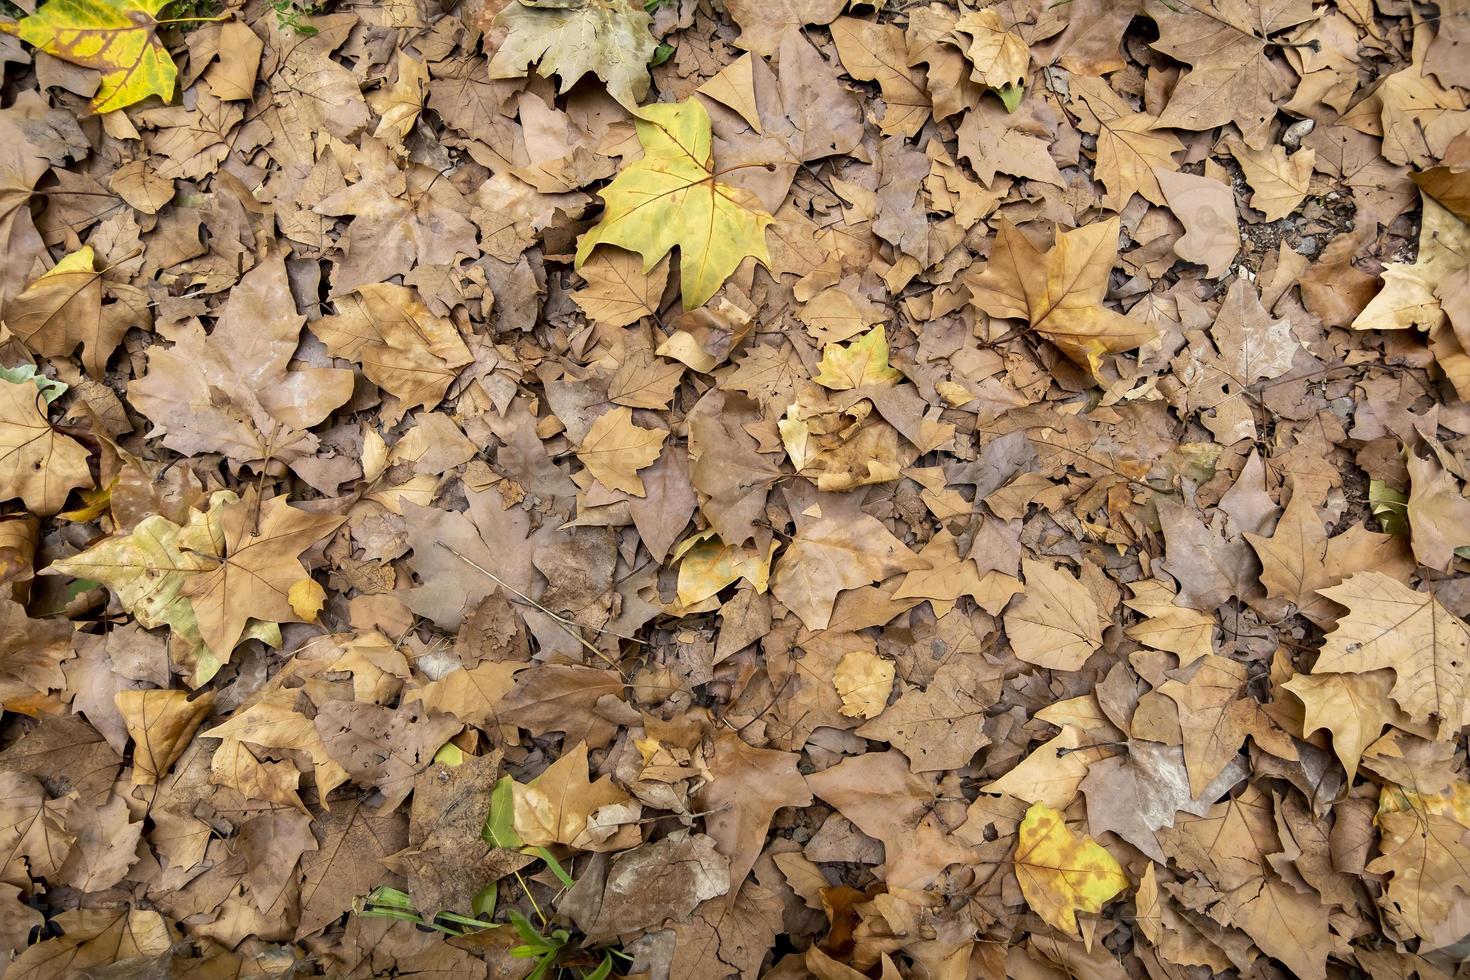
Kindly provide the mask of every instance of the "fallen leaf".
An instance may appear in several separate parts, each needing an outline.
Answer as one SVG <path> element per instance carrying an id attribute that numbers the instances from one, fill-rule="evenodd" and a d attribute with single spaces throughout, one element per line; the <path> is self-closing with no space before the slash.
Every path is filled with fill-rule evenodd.
<path id="1" fill-rule="evenodd" d="M 895 668 L 892 663 L 864 650 L 855 650 L 846 654 L 838 664 L 833 677 L 833 682 L 842 701 L 841 713 L 847 717 L 873 718 L 884 712 L 895 676 Z"/>
<path id="2" fill-rule="evenodd" d="M 1005 615 L 1006 628 L 1016 656 L 1025 661 L 1058 670 L 1078 670 L 1102 643 L 1097 606 L 1087 589 L 1069 574 L 1051 565 L 1023 558 L 1024 592 Z"/>
<path id="3" fill-rule="evenodd" d="M 1019 827 L 1014 859 L 1017 879 L 1028 905 L 1050 925 L 1070 935 L 1079 935 L 1077 912 L 1099 914 L 1105 904 L 1129 886 L 1129 882 L 1118 863 L 1108 851 L 1089 837 L 1077 838 L 1066 825 L 1061 814 L 1042 803 L 1033 803 Z"/>
<path id="4" fill-rule="evenodd" d="M 594 782 L 587 779 L 587 744 L 579 742 L 530 783 L 513 783 L 515 831 L 527 846 L 563 844 L 581 849 L 598 849 L 598 845 L 585 835 L 590 817 L 601 807 L 618 805 L 628 800 L 628 796 L 605 775 Z"/>
<path id="5" fill-rule="evenodd" d="M 1053 248 L 1043 251 L 1010 222 L 1002 218 L 996 245 L 983 274 L 969 280 L 972 304 L 995 317 L 1026 320 L 1030 326 L 1079 365 L 1096 372 L 1103 354 L 1131 349 L 1151 339 L 1154 329 L 1101 306 L 1115 257 L 1119 223 L 1113 219 L 1069 231 L 1059 231 Z"/>
<path id="6" fill-rule="evenodd" d="M 28 509 L 42 515 L 51 515 L 62 509 L 71 490 L 94 486 L 88 464 L 89 453 L 79 442 L 55 430 L 47 420 L 45 399 L 35 384 L 0 379 L 0 498 L 21 498 Z"/>
<path id="7" fill-rule="evenodd" d="M 167 3 L 157 0 L 53 0 L 6 31 L 57 58 L 99 72 L 101 80 L 90 106 L 98 114 L 114 111 L 155 95 L 167 102 L 174 97 L 177 74 L 173 60 L 157 35 L 158 13 Z"/>
<path id="8" fill-rule="evenodd" d="M 633 423 L 631 409 L 619 406 L 598 417 L 589 429 L 576 454 L 596 480 L 610 489 L 620 490 L 638 497 L 645 497 L 645 488 L 636 471 L 651 465 L 659 456 L 668 431 L 644 429 Z"/>
<path id="9" fill-rule="evenodd" d="M 626 0 L 591 0 L 545 5 L 512 0 L 497 16 L 493 24 L 509 33 L 488 64 L 491 80 L 524 76 L 532 62 L 538 62 L 538 72 L 544 77 L 561 76 L 560 92 L 565 93 L 584 75 L 590 72 L 605 81 L 609 93 L 631 111 L 644 99 L 648 90 L 648 64 L 657 44 L 650 31 L 651 19 L 641 7 Z"/>
<path id="10" fill-rule="evenodd" d="M 680 250 L 680 270 L 684 309 L 691 310 L 704 305 L 747 255 L 769 266 L 765 230 L 772 220 L 761 209 L 751 193 L 716 180 L 708 112 L 697 99 L 681 103 L 647 106 L 637 111 L 637 132 L 645 153 L 639 161 L 624 168 L 601 194 L 606 206 L 600 221 L 578 239 L 575 267 L 581 269 L 599 243 L 616 246 L 641 253 L 645 275 L 677 245 Z"/>
<path id="11" fill-rule="evenodd" d="M 124 690 L 117 693 L 116 702 L 134 744 L 132 785 L 151 785 L 158 782 L 183 753 L 194 733 L 213 707 L 215 698 L 213 692 L 207 692 L 191 701 L 187 692 L 175 690 Z"/>

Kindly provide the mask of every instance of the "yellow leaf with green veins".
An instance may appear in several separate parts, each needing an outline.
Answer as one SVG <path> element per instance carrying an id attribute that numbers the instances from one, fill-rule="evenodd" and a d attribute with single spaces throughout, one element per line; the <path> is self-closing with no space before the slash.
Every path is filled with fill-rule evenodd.
<path id="1" fill-rule="evenodd" d="M 752 193 L 719 181 L 712 154 L 710 117 L 701 103 L 692 98 L 680 104 L 651 104 L 635 110 L 637 132 L 645 156 L 622 170 L 608 187 L 600 192 L 606 208 L 600 221 L 580 237 L 574 265 L 579 269 L 599 244 L 613 245 L 640 253 L 645 275 L 676 246 L 680 249 L 681 286 L 685 310 L 703 306 L 747 255 L 770 266 L 764 232 L 773 219 L 765 213 Z"/>
<path id="2" fill-rule="evenodd" d="M 157 14 L 170 0 L 50 0 L 36 13 L 22 19 L 11 31 L 23 40 L 61 60 L 99 71 L 103 78 L 91 106 L 96 113 L 104 113 L 122 108 L 156 94 L 166 102 L 172 99 L 178 74 L 170 55 L 157 36 Z"/>
<path id="3" fill-rule="evenodd" d="M 1128 879 L 1115 858 L 1105 849 L 1089 837 L 1077 838 L 1066 825 L 1059 812 L 1043 803 L 1033 803 L 1020 825 L 1014 860 L 1017 878 L 1028 905 L 1050 925 L 1072 936 L 1078 936 L 1077 912 L 1099 913 L 1105 904 L 1127 887 Z"/>

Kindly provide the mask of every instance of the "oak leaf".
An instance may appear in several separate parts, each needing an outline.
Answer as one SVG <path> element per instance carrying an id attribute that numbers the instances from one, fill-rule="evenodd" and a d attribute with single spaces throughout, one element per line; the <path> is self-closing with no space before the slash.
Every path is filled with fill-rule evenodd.
<path id="1" fill-rule="evenodd" d="M 712 153 L 710 118 L 702 103 L 693 98 L 677 104 L 653 104 L 636 111 L 636 128 L 645 155 L 622 169 L 612 183 L 599 192 L 606 206 L 600 221 L 579 238 L 574 266 L 580 269 L 600 243 L 636 251 L 643 256 L 643 274 L 650 272 L 676 245 L 680 251 L 680 270 L 684 309 L 703 307 L 747 255 L 770 266 L 764 231 L 772 221 L 752 193 L 718 180 Z"/>
<path id="2" fill-rule="evenodd" d="M 652 465 L 659 456 L 669 431 L 660 429 L 645 429 L 633 423 L 631 408 L 618 407 L 598 417 L 588 430 L 576 454 L 596 480 L 610 489 L 623 491 L 638 497 L 645 497 L 645 488 L 636 471 Z"/>
<path id="3" fill-rule="evenodd" d="M 22 498 L 27 509 L 38 515 L 48 516 L 61 510 L 71 490 L 90 487 L 94 484 L 88 465 L 89 453 L 79 442 L 53 429 L 46 417 L 46 400 L 40 388 L 30 381 L 15 382 L 0 378 L 0 499 Z"/>
<path id="4" fill-rule="evenodd" d="M 1102 307 L 1110 272 L 1116 261 L 1119 221 L 1112 219 L 1057 233 L 1055 245 L 1044 252 L 1007 219 L 1003 219 L 985 272 L 968 280 L 973 305 L 992 316 L 1026 320 L 1036 332 L 1053 343 L 1075 363 L 1095 373 L 1104 353 L 1132 350 L 1155 336 L 1155 328 Z"/>
<path id="5" fill-rule="evenodd" d="M 513 0 L 495 17 L 495 26 L 508 32 L 488 65 L 491 80 L 525 76 L 531 63 L 537 61 L 539 74 L 547 78 L 561 76 L 560 93 L 565 93 L 588 72 L 596 75 L 605 82 L 609 93 L 631 111 L 648 95 L 648 64 L 658 43 L 650 32 L 651 18 L 641 5 L 625 0 L 574 0 L 545 4 Z"/>
<path id="6" fill-rule="evenodd" d="M 1362 672 L 1392 667 L 1396 676 L 1389 696 L 1417 723 L 1437 717 L 1441 732 L 1454 731 L 1467 719 L 1467 681 L 1470 677 L 1470 630 L 1432 594 L 1415 591 L 1381 573 L 1369 571 L 1356 574 L 1339 585 L 1321 590 L 1321 594 L 1349 609 L 1326 638 L 1313 672 Z"/>
<path id="7" fill-rule="evenodd" d="M 92 110 L 98 114 L 114 111 L 155 95 L 167 102 L 173 98 L 178 73 L 168 51 L 157 36 L 158 14 L 169 0 L 53 0 L 6 30 L 58 59 L 98 71 L 102 80 L 92 100 Z"/>
<path id="8" fill-rule="evenodd" d="M 1078 838 L 1066 825 L 1060 813 L 1043 803 L 1033 803 L 1019 826 L 1014 860 L 1017 879 L 1028 905 L 1049 924 L 1068 935 L 1079 936 L 1076 912 L 1099 913 L 1105 904 L 1129 886 L 1129 882 L 1121 867 L 1108 851 L 1089 837 Z"/>

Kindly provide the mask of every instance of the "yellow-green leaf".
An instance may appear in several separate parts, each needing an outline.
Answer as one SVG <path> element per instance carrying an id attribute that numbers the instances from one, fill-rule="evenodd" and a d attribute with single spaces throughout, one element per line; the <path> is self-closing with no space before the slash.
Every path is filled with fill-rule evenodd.
<path id="1" fill-rule="evenodd" d="M 1089 837 L 1078 838 L 1067 827 L 1060 813 L 1043 803 L 1033 803 L 1020 826 L 1014 859 L 1016 875 L 1024 897 L 1031 908 L 1053 927 L 1074 936 L 1078 935 L 1076 912 L 1099 913 L 1106 903 L 1128 886 L 1128 880 L 1115 857 Z"/>
<path id="2" fill-rule="evenodd" d="M 580 237 L 575 262 L 579 269 L 599 244 L 615 245 L 641 254 L 645 275 L 676 246 L 680 249 L 681 286 L 685 310 L 704 305 L 747 255 L 770 266 L 764 231 L 772 220 L 751 192 L 720 182 L 711 151 L 711 120 L 702 103 L 693 98 L 679 104 L 654 104 L 635 110 L 637 131 L 645 156 L 624 169 L 601 194 L 606 206 L 601 221 Z"/>
<path id="3" fill-rule="evenodd" d="M 818 372 L 812 379 L 818 384 L 831 390 L 848 390 L 869 385 L 891 384 L 903 378 L 901 373 L 889 366 L 889 350 L 884 326 L 878 325 L 866 334 L 847 345 L 829 344 L 824 349 Z"/>
<path id="4" fill-rule="evenodd" d="M 157 36 L 157 13 L 169 0 L 51 0 L 32 15 L 20 20 L 14 31 L 23 40 L 61 60 L 100 71 L 101 83 L 91 105 L 100 114 L 119 109 L 156 94 L 166 101 L 172 100 L 178 74 L 170 55 Z"/>

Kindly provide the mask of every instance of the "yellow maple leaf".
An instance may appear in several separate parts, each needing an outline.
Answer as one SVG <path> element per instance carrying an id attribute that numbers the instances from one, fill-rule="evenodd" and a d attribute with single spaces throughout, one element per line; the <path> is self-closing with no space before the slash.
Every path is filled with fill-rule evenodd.
<path id="1" fill-rule="evenodd" d="M 116 110 L 156 95 L 168 102 L 173 96 L 178 72 L 167 50 L 157 36 L 158 13 L 170 0 L 53 0 L 6 31 L 59 59 L 101 72 L 101 82 L 91 104 L 97 114 Z"/>
<path id="2" fill-rule="evenodd" d="M 1090 837 L 1077 837 L 1067 828 L 1060 813 L 1042 802 L 1031 805 L 1020 825 L 1014 859 L 1015 869 L 1022 893 L 1030 907 L 1053 927 L 1074 936 L 1078 935 L 1076 912 L 1099 913 L 1106 903 L 1128 886 L 1128 879 L 1115 858 Z"/>
<path id="3" fill-rule="evenodd" d="M 681 286 L 685 310 L 704 305 L 747 255 L 770 266 L 764 232 L 773 219 L 763 211 L 753 193 L 718 181 L 712 154 L 711 124 L 708 112 L 697 99 L 675 104 L 654 104 L 635 110 L 637 132 L 645 156 L 620 172 L 611 184 L 600 192 L 606 208 L 600 221 L 580 237 L 574 264 L 579 270 L 600 243 L 637 251 L 643 258 L 644 275 L 677 245 L 680 251 Z"/>
<path id="4" fill-rule="evenodd" d="M 867 385 L 890 384 L 902 378 L 901 373 L 889 366 L 889 350 L 884 326 L 879 325 L 848 345 L 830 344 L 824 348 L 818 372 L 813 378 L 816 383 L 831 390 L 849 390 Z"/>

